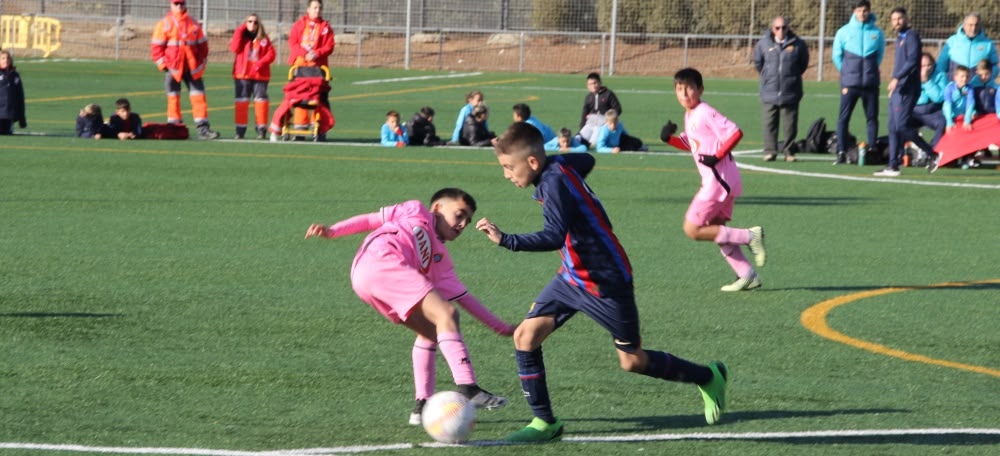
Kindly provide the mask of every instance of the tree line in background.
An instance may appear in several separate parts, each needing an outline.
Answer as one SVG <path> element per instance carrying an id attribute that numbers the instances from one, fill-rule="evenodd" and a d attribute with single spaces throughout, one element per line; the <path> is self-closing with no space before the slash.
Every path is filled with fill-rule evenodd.
<path id="1" fill-rule="evenodd" d="M 753 24 L 751 24 L 751 2 L 742 2 L 743 7 L 734 7 L 733 0 L 703 0 L 697 3 L 686 0 L 617 0 L 617 32 L 633 34 L 696 34 L 755 35 L 763 33 L 775 16 L 782 15 L 788 17 L 794 30 L 801 36 L 818 36 L 820 31 L 820 0 L 758 0 L 753 3 Z M 896 7 L 906 8 L 914 26 L 924 38 L 943 39 L 955 33 L 966 15 L 971 12 L 979 12 L 988 35 L 995 38 L 1000 35 L 1000 0 L 903 0 L 884 2 L 875 0 L 871 8 L 877 17 L 877 24 L 884 30 L 890 33 L 889 12 Z M 535 0 L 532 13 L 533 26 L 537 30 L 600 32 L 611 32 L 612 0 L 598 0 L 594 2 L 581 2 L 577 0 Z M 828 0 L 824 34 L 831 36 L 849 20 L 855 0 Z"/>

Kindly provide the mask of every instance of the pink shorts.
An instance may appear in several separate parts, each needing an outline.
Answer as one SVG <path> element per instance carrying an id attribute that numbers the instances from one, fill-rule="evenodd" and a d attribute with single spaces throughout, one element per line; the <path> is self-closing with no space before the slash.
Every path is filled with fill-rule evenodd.
<path id="1" fill-rule="evenodd" d="M 712 224 L 719 224 L 731 220 L 733 212 L 735 197 L 728 195 L 725 200 L 721 202 L 713 200 L 702 200 L 697 198 L 693 199 L 686 213 L 685 218 L 687 221 L 697 226 L 704 226 Z"/>
<path id="2" fill-rule="evenodd" d="M 352 287 L 360 299 L 371 306 L 394 324 L 399 324 L 407 319 L 413 310 L 433 288 L 431 282 L 413 266 L 399 248 L 387 235 L 372 240 L 362 252 L 356 257 L 351 274 Z"/>

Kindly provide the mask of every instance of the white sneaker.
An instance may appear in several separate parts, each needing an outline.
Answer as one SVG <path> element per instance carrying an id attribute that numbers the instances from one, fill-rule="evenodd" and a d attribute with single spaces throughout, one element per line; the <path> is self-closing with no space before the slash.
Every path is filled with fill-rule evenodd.
<path id="1" fill-rule="evenodd" d="M 422 425 L 422 411 L 426 403 L 427 399 L 417 399 L 409 417 L 408 424 L 414 426 L 418 426 Z"/>
<path id="2" fill-rule="evenodd" d="M 746 277 L 737 279 L 736 281 L 730 284 L 722 286 L 720 290 L 724 292 L 735 292 L 755 289 L 763 285 L 755 273 L 750 274 L 752 275 Z"/>
<path id="3" fill-rule="evenodd" d="M 766 262 L 766 252 L 764 244 L 764 240 L 765 236 L 763 228 L 759 226 L 749 228 L 749 230 L 752 234 L 748 247 L 753 255 L 755 263 L 757 267 L 763 267 Z"/>
<path id="4" fill-rule="evenodd" d="M 278 142 L 279 140 L 279 138 L 277 134 L 272 132 L 270 135 L 269 140 L 271 142 Z"/>
<path id="5" fill-rule="evenodd" d="M 901 175 L 901 173 L 899 170 L 895 170 L 888 167 L 876 172 L 872 174 L 875 176 L 886 177 L 897 177 Z"/>

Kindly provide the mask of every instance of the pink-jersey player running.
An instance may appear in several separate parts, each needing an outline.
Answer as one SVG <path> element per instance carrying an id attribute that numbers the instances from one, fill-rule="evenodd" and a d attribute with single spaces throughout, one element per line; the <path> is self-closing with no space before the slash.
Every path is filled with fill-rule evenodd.
<path id="1" fill-rule="evenodd" d="M 444 243 L 460 236 L 476 211 L 476 203 L 472 196 L 457 188 L 444 188 L 433 195 L 429 209 L 416 199 L 384 207 L 377 212 L 358 215 L 331 225 L 311 224 L 305 237 L 335 238 L 370 231 L 355 256 L 351 271 L 352 287 L 359 297 L 393 323 L 406 326 L 417 334 L 412 350 L 416 402 L 410 417 L 410 425 L 421 425 L 421 412 L 426 401 L 434 392 L 436 351 L 440 349 L 450 369 L 458 391 L 470 399 L 477 407 L 491 409 L 506 406 L 507 399 L 492 394 L 479 387 L 459 325 L 458 311 L 450 302 L 455 302 L 499 335 L 510 336 L 515 328 L 493 314 L 470 293 L 456 275 L 450 255 Z"/>
<path id="2" fill-rule="evenodd" d="M 742 195 L 742 186 L 739 171 L 731 152 L 743 135 L 739 127 L 701 99 L 704 89 L 702 75 L 694 68 L 686 68 L 677 72 L 674 77 L 675 94 L 680 105 L 686 109 L 684 132 L 675 137 L 677 126 L 669 120 L 661 131 L 661 139 L 676 148 L 691 152 L 701 177 L 701 187 L 693 199 L 686 213 L 683 228 L 686 235 L 695 241 L 713 241 L 719 245 L 722 255 L 738 277 L 736 281 L 721 287 L 721 291 L 730 292 L 749 290 L 760 287 L 761 283 L 753 266 L 744 255 L 741 246 L 748 246 L 758 267 L 764 266 L 766 259 L 763 228 L 759 226 L 748 228 L 731 228 L 724 225 L 732 218 L 735 198 Z"/>

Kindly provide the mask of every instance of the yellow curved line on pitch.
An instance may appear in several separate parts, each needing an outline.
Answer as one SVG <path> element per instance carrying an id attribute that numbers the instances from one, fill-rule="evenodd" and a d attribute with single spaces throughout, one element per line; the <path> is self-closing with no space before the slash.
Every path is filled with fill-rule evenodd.
<path id="1" fill-rule="evenodd" d="M 496 167 L 497 163 L 493 160 L 478 161 L 431 158 L 385 157 L 313 155 L 300 153 L 290 154 L 259 152 L 239 152 L 162 150 L 134 147 L 135 142 L 130 142 L 129 147 L 121 149 L 104 147 L 71 147 L 61 148 L 57 150 L 50 147 L 22 145 L 7 145 L 4 150 L 19 150 L 49 152 L 75 152 L 131 154 L 146 155 L 169 155 L 219 157 L 285 159 L 373 162 L 427 164 L 453 164 Z M 690 173 L 690 168 L 664 168 L 620 167 L 609 166 L 602 168 L 608 170 L 664 173 Z M 261 142 L 262 147 L 278 146 L 279 145 Z M 372 147 L 377 149 L 373 143 Z"/>
<path id="2" fill-rule="evenodd" d="M 847 336 L 829 327 L 826 321 L 827 315 L 836 307 L 871 297 L 918 289 L 967 286 L 974 284 L 1000 283 L 1000 279 L 973 282 L 945 283 L 933 285 L 926 287 L 893 287 L 866 291 L 842 296 L 819 303 L 807 309 L 801 314 L 800 321 L 807 329 L 825 338 L 864 350 L 909 361 L 935 365 L 1000 377 L 1000 370 L 932 358 L 923 355 L 915 354 Z"/>

